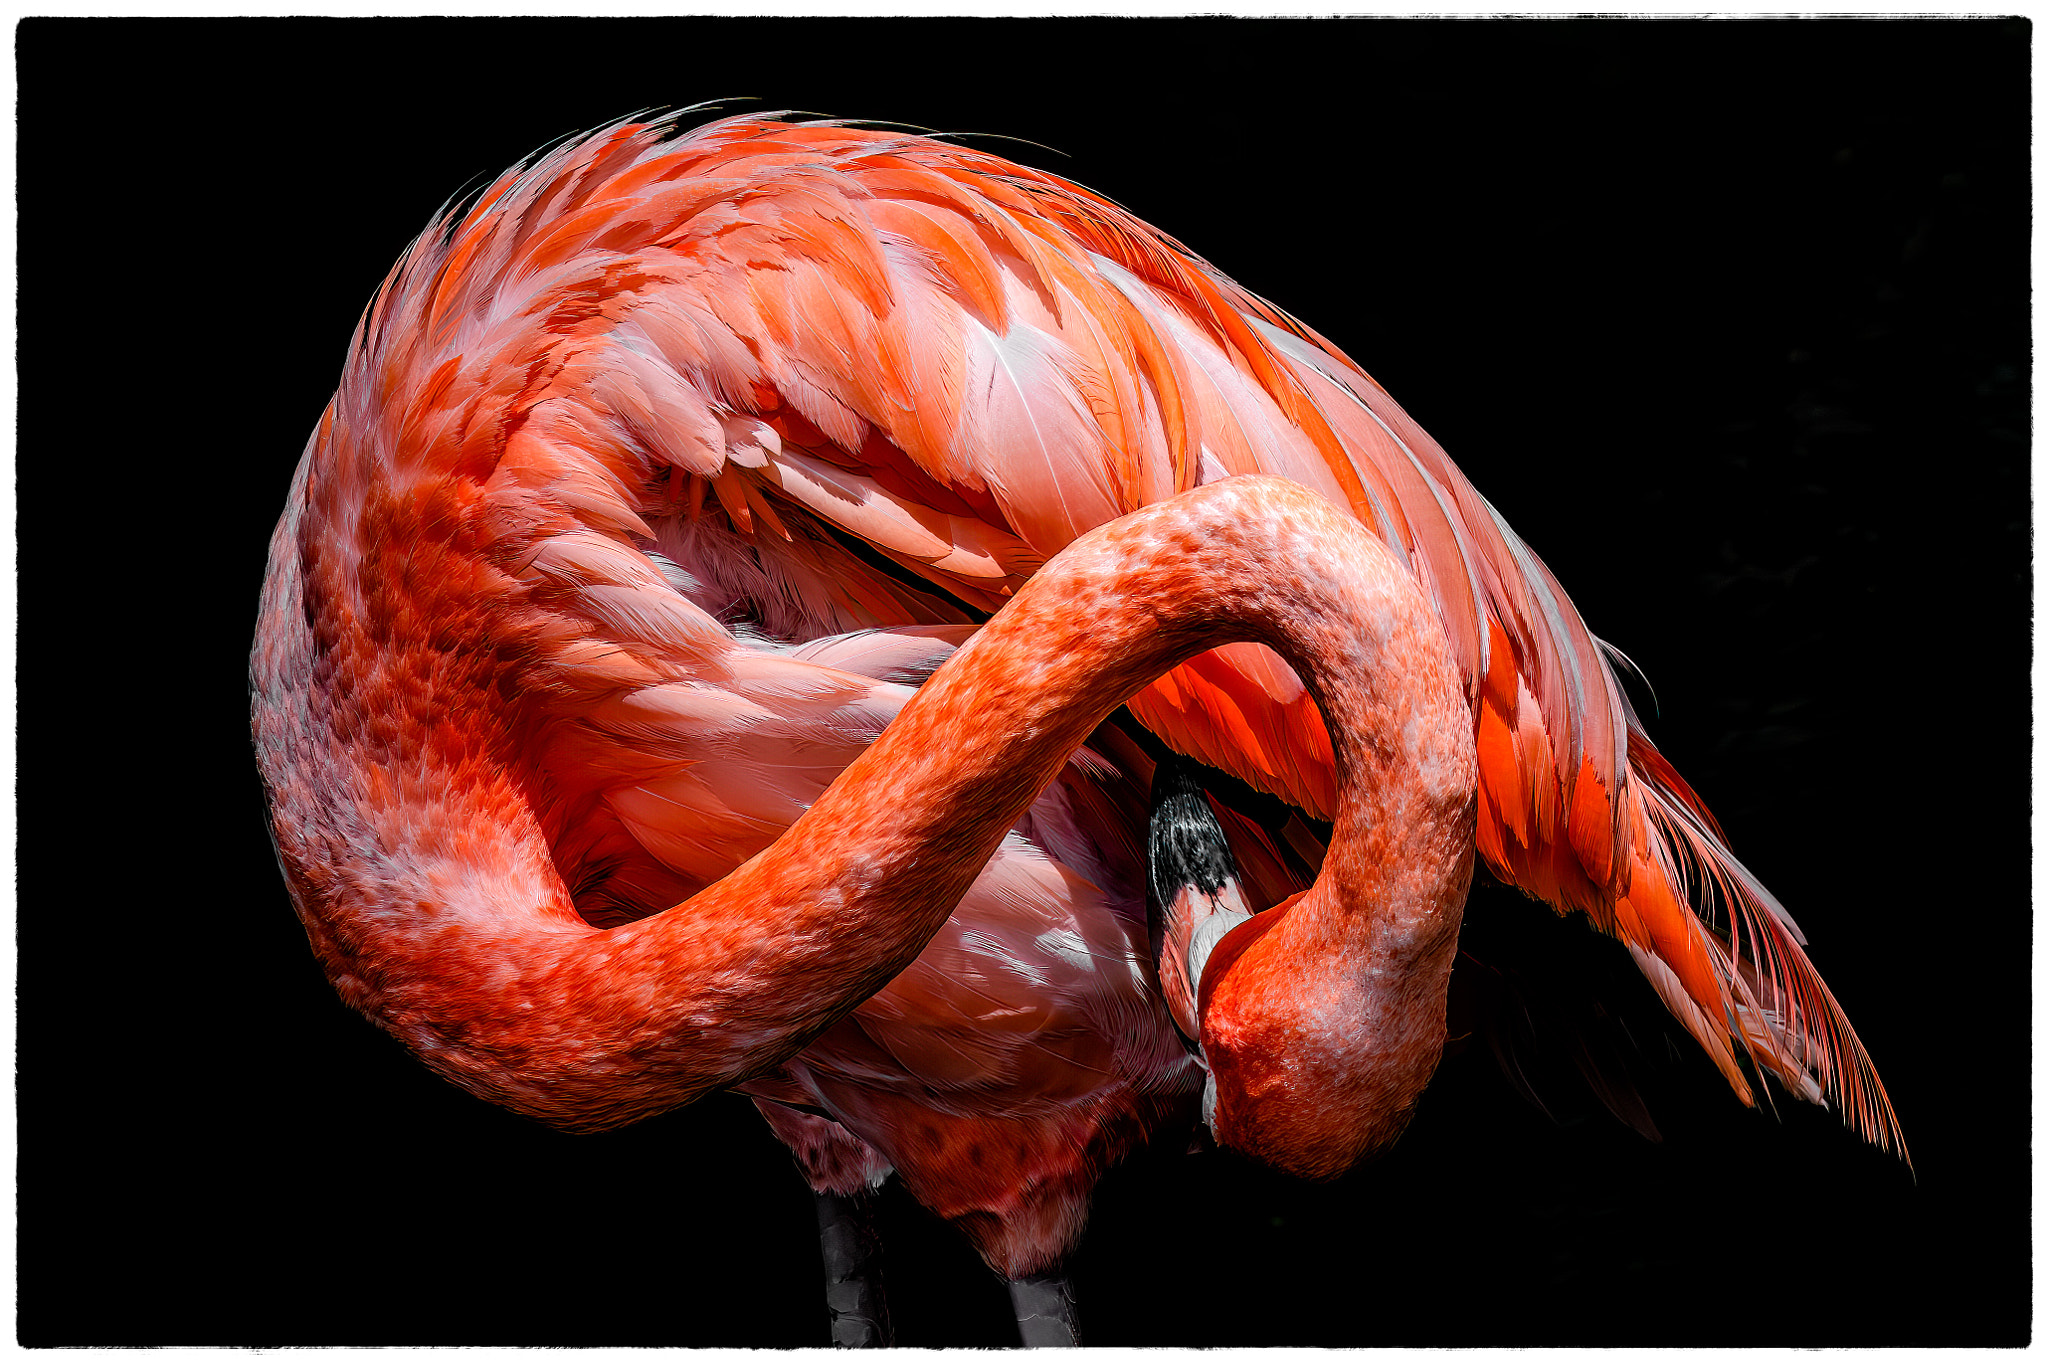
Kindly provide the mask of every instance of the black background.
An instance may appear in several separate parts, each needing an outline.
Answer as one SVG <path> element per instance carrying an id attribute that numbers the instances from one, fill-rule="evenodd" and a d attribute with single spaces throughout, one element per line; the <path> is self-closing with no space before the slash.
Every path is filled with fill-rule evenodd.
<path id="1" fill-rule="evenodd" d="M 1805 1106 L 1745 1112 L 1692 1048 L 1667 1052 L 1655 1003 L 1614 946 L 1499 891 L 1475 895 L 1468 933 L 1565 948 L 1577 974 L 1609 975 L 1650 1056 L 1637 1066 L 1665 1139 L 1646 1143 L 1559 1082 L 1548 1119 L 1511 1092 L 1482 1053 L 1450 1059 L 1397 1152 L 1329 1188 L 1296 1184 L 1225 1157 L 1158 1154 L 1108 1176 L 1074 1269 L 1090 1341 L 1109 1344 L 2016 1344 L 2029 1340 L 2029 26 L 2024 22 L 1211 22 L 26 21 L 19 30 L 21 201 L 19 1339 L 28 1344 L 822 1344 L 825 1330 L 808 1195 L 747 1104 L 730 1097 L 601 1137 L 564 1137 L 457 1093 L 336 1002 L 306 949 L 265 840 L 247 729 L 245 664 L 267 539 L 368 294 L 438 205 L 550 139 L 641 108 L 720 97 L 1034 140 L 984 144 L 1106 192 L 1334 339 L 1404 402 L 1556 571 L 1594 630 L 1628 649 L 1658 689 L 1652 731 L 1791 911 L 1886 1078 L 1912 1146 L 1917 1178 Z M 907 1346 L 1014 1342 L 1002 1289 L 958 1240 L 896 1195 L 887 1212 L 898 1332 Z"/>

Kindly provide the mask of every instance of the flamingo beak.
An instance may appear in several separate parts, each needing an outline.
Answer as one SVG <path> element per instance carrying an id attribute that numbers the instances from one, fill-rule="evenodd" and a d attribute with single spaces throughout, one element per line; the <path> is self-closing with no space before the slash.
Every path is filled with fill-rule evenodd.
<path id="1" fill-rule="evenodd" d="M 1191 985 L 1190 1000 L 1198 1003 L 1204 971 L 1215 946 L 1233 928 L 1251 919 L 1235 879 L 1230 877 L 1213 895 L 1192 887 L 1184 888 L 1173 909 L 1172 922 L 1190 924 L 1184 960 L 1185 981 Z M 1205 1052 L 1201 1046 L 1198 1014 L 1190 1010 L 1191 1019 L 1181 1027 L 1194 1041 L 1194 1052 L 1205 1073 L 1201 1121 L 1213 1138 L 1213 1122 L 1217 1100 L 1216 1083 Z"/>

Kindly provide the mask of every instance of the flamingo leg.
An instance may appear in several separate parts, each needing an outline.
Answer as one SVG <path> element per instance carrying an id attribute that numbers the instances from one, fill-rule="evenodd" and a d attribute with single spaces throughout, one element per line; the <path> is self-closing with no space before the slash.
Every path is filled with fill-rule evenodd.
<path id="1" fill-rule="evenodd" d="M 863 1189 L 849 1195 L 815 1191 L 832 1345 L 837 1348 L 887 1348 L 895 1344 L 885 1293 L 881 1245 L 875 1227 L 876 1191 Z"/>
<path id="2" fill-rule="evenodd" d="M 1008 1284 L 1023 1346 L 1027 1348 L 1044 1347 L 1077 1347 L 1081 1345 L 1074 1294 L 1069 1279 L 1057 1272 L 1045 1272 L 1010 1280 Z"/>

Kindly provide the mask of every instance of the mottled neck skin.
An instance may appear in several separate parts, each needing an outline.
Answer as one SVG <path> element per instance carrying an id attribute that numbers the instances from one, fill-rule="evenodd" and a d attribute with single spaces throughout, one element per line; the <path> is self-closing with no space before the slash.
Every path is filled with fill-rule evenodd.
<path id="1" fill-rule="evenodd" d="M 1403 1074 L 1341 1085 L 1342 1097 L 1413 1101 L 1442 1048 L 1444 984 L 1470 868 L 1474 767 L 1470 723 L 1445 637 L 1419 587 L 1356 521 L 1289 481 L 1250 476 L 1211 484 L 1098 529 L 1065 549 L 927 683 L 878 741 L 770 848 L 688 902 L 630 925 L 597 930 L 577 918 L 523 794 L 532 785 L 514 761 L 469 764 L 460 783 L 425 773 L 415 793 L 392 792 L 356 773 L 294 681 L 318 675 L 321 661 L 293 658 L 346 628 L 325 623 L 296 644 L 258 641 L 256 727 L 282 865 L 314 944 L 342 995 L 466 1089 L 566 1129 L 604 1129 L 674 1107 L 778 1065 L 900 973 L 939 929 L 1006 832 L 1095 726 L 1144 684 L 1208 647 L 1246 639 L 1270 644 L 1303 675 L 1328 720 L 1342 778 L 1335 836 L 1321 881 L 1240 964 L 1261 969 L 1249 999 L 1233 971 L 1210 1007 L 1220 1027 L 1210 1057 L 1254 1063 L 1246 1086 L 1224 1089 L 1219 1136 L 1292 1169 L 1322 1170 L 1292 1156 L 1287 1096 L 1275 1092 L 1297 1064 L 1318 1087 L 1353 1065 Z M 287 607 L 299 588 L 288 565 L 290 514 L 274 548 L 272 593 Z M 437 838 L 424 843 L 390 807 L 432 803 Z"/>

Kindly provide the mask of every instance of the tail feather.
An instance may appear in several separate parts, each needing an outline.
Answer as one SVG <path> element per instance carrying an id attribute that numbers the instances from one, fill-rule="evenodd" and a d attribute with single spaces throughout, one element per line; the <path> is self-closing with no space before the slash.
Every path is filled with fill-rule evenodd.
<path id="1" fill-rule="evenodd" d="M 1628 847 L 1613 881 L 1604 880 L 1576 846 L 1577 805 L 1601 780 L 1585 763 L 1571 796 L 1553 777 L 1552 754 L 1539 703 L 1510 657 L 1510 640 L 1494 624 L 1490 668 L 1479 689 L 1478 743 L 1482 782 L 1478 830 L 1481 852 L 1513 883 L 1562 910 L 1582 910 L 1597 928 L 1625 942 L 1645 977 L 1747 1105 L 1759 1099 L 1744 1059 L 1801 1099 L 1835 1108 L 1850 1127 L 1876 1146 L 1908 1156 L 1896 1116 L 1864 1048 L 1802 948 L 1804 936 L 1781 904 L 1730 851 L 1710 811 L 1650 742 L 1604 660 L 1600 679 L 1627 729 L 1627 763 L 1614 800 L 1627 809 Z"/>
<path id="2" fill-rule="evenodd" d="M 1801 1099 L 1831 1107 L 1864 1139 L 1911 1162 L 1891 1101 L 1849 1020 L 1801 948 L 1803 937 L 1780 905 L 1727 849 L 1701 812 L 1662 785 L 1646 765 L 1637 792 L 1643 808 L 1647 860 L 1639 857 L 1627 902 L 1649 910 L 1667 938 L 1678 936 L 1672 912 L 1689 922 L 1689 939 L 1703 947 L 1713 980 L 1703 985 L 1696 976 L 1660 963 L 1674 985 L 1681 980 L 1696 1010 L 1674 1012 L 1728 1074 L 1722 1056 L 1731 1040 Z M 1663 940 L 1654 947 L 1630 941 L 1640 965 L 1646 953 L 1662 954 Z M 1671 1004 L 1668 987 L 1647 965 L 1644 970 Z"/>
<path id="3" fill-rule="evenodd" d="M 1651 951 L 1624 936 L 1623 941 L 1642 974 L 1656 990 L 1670 1012 L 1703 1047 L 1741 1101 L 1747 1105 L 1755 1105 L 1754 1095 L 1730 1047 L 1728 1033 L 1704 1014 L 1674 971 Z"/>

